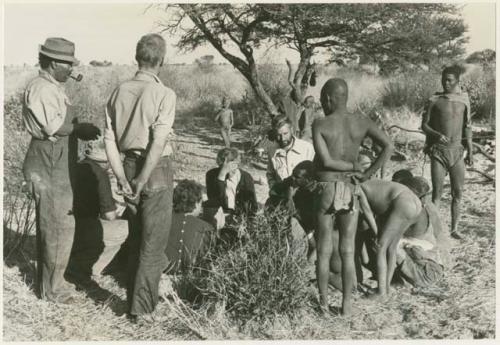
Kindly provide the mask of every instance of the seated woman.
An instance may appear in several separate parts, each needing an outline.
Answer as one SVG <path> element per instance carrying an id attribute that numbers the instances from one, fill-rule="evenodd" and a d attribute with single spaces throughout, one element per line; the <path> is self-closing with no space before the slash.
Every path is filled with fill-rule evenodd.
<path id="1" fill-rule="evenodd" d="M 204 206 L 208 208 L 218 209 L 220 206 L 227 213 L 241 213 L 254 214 L 258 207 L 253 178 L 249 173 L 239 168 L 240 158 L 238 151 L 233 148 L 222 148 L 217 155 L 217 163 L 219 167 L 209 170 L 206 174 L 206 178 L 207 194 L 208 200 Z"/>
<path id="2" fill-rule="evenodd" d="M 172 224 L 166 249 L 166 255 L 169 262 L 165 273 L 174 273 L 188 269 L 195 263 L 198 256 L 203 253 L 205 248 L 210 244 L 211 236 L 215 235 L 215 230 L 213 226 L 207 222 L 199 218 L 202 210 L 202 191 L 203 187 L 195 181 L 185 179 L 178 183 L 173 192 L 173 207 Z"/>

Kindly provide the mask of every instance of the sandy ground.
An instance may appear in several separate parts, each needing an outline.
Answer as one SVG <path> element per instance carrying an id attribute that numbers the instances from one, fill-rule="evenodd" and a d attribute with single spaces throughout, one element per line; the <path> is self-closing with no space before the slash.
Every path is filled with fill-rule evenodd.
<path id="1" fill-rule="evenodd" d="M 399 289 L 385 307 L 355 302 L 362 310 L 350 323 L 336 317 L 320 318 L 309 311 L 301 321 L 294 324 L 287 320 L 277 325 L 270 325 L 266 338 L 276 339 L 287 338 L 325 339 L 352 338 L 356 339 L 389 338 L 462 338 L 495 337 L 495 190 L 491 183 L 486 183 L 484 178 L 474 173 L 468 173 L 463 203 L 464 214 L 461 225 L 467 237 L 463 242 L 452 241 L 453 266 L 448 272 L 445 280 L 434 290 L 419 292 L 409 288 Z M 67 306 L 55 306 L 37 299 L 32 290 L 34 254 L 32 244 L 28 241 L 24 255 L 15 255 L 4 264 L 4 298 L 3 339 L 7 341 L 19 340 L 127 340 L 150 339 L 159 340 L 213 338 L 252 339 L 250 334 L 226 327 L 224 331 L 218 331 L 219 324 L 211 329 L 207 323 L 193 324 L 189 321 L 175 323 L 168 317 L 174 313 L 172 304 L 160 304 L 158 310 L 166 315 L 162 325 L 148 328 L 130 324 L 125 315 L 126 306 L 124 287 L 118 283 L 120 277 L 106 275 L 97 281 L 99 287 L 79 294 L 78 304 Z M 176 180 L 190 178 L 204 184 L 204 173 L 215 165 L 216 151 L 221 148 L 222 140 L 212 128 L 188 126 L 176 129 L 175 145 L 176 149 Z M 264 203 L 268 191 L 265 182 L 265 160 L 256 164 L 246 163 L 242 167 L 253 175 L 255 181 L 259 202 Z M 441 210 L 445 227 L 449 229 L 449 209 L 450 195 L 447 187 Z M 494 174 L 494 165 L 482 159 L 476 164 L 480 169 Z M 236 147 L 243 148 L 243 142 L 248 136 L 245 131 L 236 131 Z M 412 162 L 414 172 L 421 171 L 422 161 Z M 333 295 L 332 303 L 339 305 L 340 292 Z M 392 171 L 402 166 L 399 162 L 391 166 Z M 311 286 L 311 295 L 316 294 L 315 286 Z M 427 164 L 424 176 L 429 173 Z"/>

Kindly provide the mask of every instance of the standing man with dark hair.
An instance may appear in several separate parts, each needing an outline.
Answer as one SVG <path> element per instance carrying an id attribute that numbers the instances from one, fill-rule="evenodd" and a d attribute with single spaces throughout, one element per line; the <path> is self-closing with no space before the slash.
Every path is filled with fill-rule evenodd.
<path id="1" fill-rule="evenodd" d="M 76 157 L 76 152 L 70 153 L 68 137 L 73 134 L 82 139 L 94 139 L 100 134 L 99 128 L 87 123 L 74 123 L 73 119 L 66 111 L 70 104 L 62 84 L 68 80 L 72 72 L 72 66 L 78 62 L 74 55 L 75 44 L 63 38 L 48 38 L 39 49 L 39 60 L 41 69 L 38 76 L 27 85 L 23 101 L 23 120 L 27 130 L 32 137 L 23 166 L 24 177 L 36 203 L 37 270 L 36 285 L 40 297 L 58 303 L 68 304 L 73 302 L 71 285 L 65 281 L 64 276 L 72 246 L 75 226 L 72 211 L 73 197 L 70 179 L 70 157 Z"/>
<path id="2" fill-rule="evenodd" d="M 458 231 L 458 223 L 460 215 L 460 205 L 464 182 L 465 164 L 473 166 L 472 133 L 472 126 L 469 99 L 467 93 L 461 91 L 459 84 L 461 70 L 459 66 L 454 65 L 443 70 L 442 75 L 442 82 L 443 92 L 438 92 L 430 98 L 427 108 L 423 115 L 422 128 L 426 135 L 426 146 L 425 151 L 431 158 L 431 176 L 433 188 L 432 197 L 434 205 L 439 208 L 445 176 L 449 172 L 450 178 L 452 201 L 451 206 L 451 236 L 457 239 L 463 238 Z M 467 149 L 464 161 L 464 145 Z"/>
<path id="3" fill-rule="evenodd" d="M 315 160 L 316 176 L 319 185 L 317 198 L 316 217 L 317 225 L 316 240 L 318 257 L 317 264 L 317 274 L 321 308 L 328 309 L 328 287 L 331 259 L 340 253 L 341 262 L 343 298 L 342 303 L 342 313 L 349 316 L 352 312 L 352 290 L 356 279 L 354 263 L 354 248 L 359 209 L 358 195 L 359 191 L 355 183 L 365 181 L 378 170 L 383 163 L 390 157 L 392 150 L 392 144 L 389 137 L 369 118 L 358 113 L 351 113 L 347 111 L 348 90 L 347 83 L 342 79 L 335 78 L 327 81 L 321 91 L 321 103 L 326 116 L 313 122 L 313 141 L 316 154 Z M 362 141 L 366 136 L 370 137 L 383 148 L 381 153 L 370 167 L 363 171 L 358 161 L 358 153 Z M 339 232 L 334 231 L 335 220 L 338 222 Z"/>
<path id="4" fill-rule="evenodd" d="M 129 254 L 127 296 L 130 314 L 138 320 L 149 322 L 155 321 L 152 314 L 158 301 L 158 289 L 161 273 L 166 268 L 167 262 L 165 251 L 171 225 L 173 178 L 172 162 L 170 157 L 172 149 L 168 142 L 168 136 L 171 131 L 175 115 L 176 94 L 164 85 L 158 77 L 163 64 L 166 48 L 166 41 L 159 34 L 149 34 L 142 37 L 136 45 L 136 58 L 139 69 L 134 78 L 119 85 L 111 95 L 106 107 L 106 123 L 105 138 L 106 150 L 111 166 L 124 193 L 128 196 L 127 201 L 129 208 L 135 212 L 129 219 Z M 122 165 L 120 153 L 126 155 Z"/>

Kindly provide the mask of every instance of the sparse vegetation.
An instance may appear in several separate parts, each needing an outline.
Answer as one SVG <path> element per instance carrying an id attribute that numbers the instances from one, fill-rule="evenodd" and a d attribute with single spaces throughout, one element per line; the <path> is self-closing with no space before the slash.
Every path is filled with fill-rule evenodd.
<path id="1" fill-rule="evenodd" d="M 468 171 L 466 179 L 467 185 L 463 198 L 464 216 L 462 223 L 468 238 L 451 249 L 453 267 L 449 268 L 445 277 L 435 288 L 422 290 L 398 286 L 387 304 L 381 305 L 357 295 L 354 304 L 360 310 L 349 322 L 336 314 L 321 316 L 316 308 L 317 288 L 307 277 L 308 268 L 288 254 L 287 226 L 278 215 L 260 215 L 254 223 L 244 227 L 248 236 L 218 256 L 215 247 L 189 276 L 177 277 L 172 296 L 158 305 L 159 322 L 151 325 L 132 325 L 124 315 L 126 308 L 123 272 L 116 270 L 98 279 L 96 287 L 80 292 L 77 304 L 69 306 L 56 306 L 36 298 L 33 289 L 35 249 L 32 202 L 20 192 L 21 168 L 29 139 L 21 120 L 20 92 L 29 78 L 36 74 L 36 68 L 5 71 L 6 98 L 4 105 L 4 247 L 3 336 L 5 340 L 55 341 L 60 340 L 185 340 L 208 339 L 420 339 L 495 338 L 495 189 L 480 176 Z M 174 138 L 176 178 L 191 178 L 203 184 L 205 172 L 215 165 L 215 153 L 222 143 L 210 123 L 222 95 L 230 96 L 238 124 L 235 134 L 240 150 L 249 142 L 259 126 L 266 126 L 264 108 L 244 79 L 229 65 L 213 65 L 213 71 L 200 74 L 196 65 L 167 65 L 161 75 L 164 82 L 175 90 L 178 96 Z M 416 112 L 428 96 L 424 93 L 439 90 L 439 77 L 428 72 L 413 77 L 397 76 L 387 78 L 346 67 L 319 66 L 318 85 L 307 90 L 318 102 L 320 89 L 327 77 L 345 76 L 350 88 L 350 107 L 369 114 L 380 113 L 387 125 L 396 124 L 412 129 L 418 129 L 421 117 Z M 68 92 L 78 116 L 103 126 L 103 106 L 112 89 L 121 81 L 134 76 L 135 66 L 96 68 L 80 66 L 84 79 L 81 83 L 68 82 Z M 286 91 L 286 66 L 259 66 L 263 84 L 269 94 L 278 95 Z M 423 136 L 395 130 L 390 133 L 404 154 L 423 142 Z M 429 178 L 428 165 L 422 167 L 422 155 L 407 154 L 408 161 L 390 163 L 390 171 L 405 166 Z M 445 229 L 448 229 L 450 193 L 446 190 L 441 208 Z M 477 110 L 489 100 L 482 82 L 477 82 Z M 265 170 L 249 163 L 245 167 L 257 181 L 265 179 Z M 486 171 L 495 170 L 495 165 L 478 155 L 476 167 Z M 259 202 L 263 203 L 268 193 L 266 185 L 256 184 Z M 486 71 L 480 70 L 474 80 L 490 80 Z M 340 305 L 340 292 L 332 294 L 331 305 Z M 197 287 L 187 291 L 186 286 Z"/>

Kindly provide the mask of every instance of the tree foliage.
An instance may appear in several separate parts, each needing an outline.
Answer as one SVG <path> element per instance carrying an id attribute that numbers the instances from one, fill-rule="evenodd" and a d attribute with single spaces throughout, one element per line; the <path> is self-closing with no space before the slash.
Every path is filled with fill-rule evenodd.
<path id="1" fill-rule="evenodd" d="M 300 60 L 291 82 L 298 95 L 299 102 L 307 90 L 309 77 L 315 71 L 311 59 L 318 51 L 326 49 L 330 51 L 332 61 L 337 61 L 357 55 L 367 57 L 372 61 L 394 67 L 400 64 L 431 64 L 442 59 L 463 54 L 463 44 L 467 41 L 463 35 L 466 29 L 462 19 L 458 15 L 458 8 L 452 4 L 423 3 L 415 4 L 390 4 L 386 3 L 368 4 L 254 4 L 190 4 L 168 5 L 164 8 L 170 13 L 170 20 L 163 23 L 164 30 L 171 32 L 181 32 L 181 37 L 176 46 L 184 50 L 192 50 L 208 42 L 226 59 L 244 75 L 270 114 L 276 114 L 277 110 L 273 102 L 262 86 L 257 71 L 254 50 L 262 46 L 286 46 L 299 52 Z"/>

